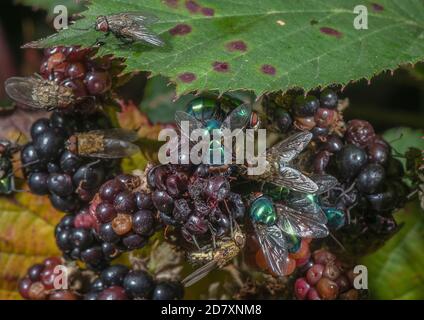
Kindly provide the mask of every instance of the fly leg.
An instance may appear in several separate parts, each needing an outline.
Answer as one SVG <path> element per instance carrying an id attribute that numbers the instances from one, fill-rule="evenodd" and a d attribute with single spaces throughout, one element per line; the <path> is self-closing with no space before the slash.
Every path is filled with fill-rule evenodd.
<path id="1" fill-rule="evenodd" d="M 216 232 L 211 223 L 209 221 L 208 223 L 208 227 L 211 233 L 213 245 L 213 248 L 216 249 Z"/>

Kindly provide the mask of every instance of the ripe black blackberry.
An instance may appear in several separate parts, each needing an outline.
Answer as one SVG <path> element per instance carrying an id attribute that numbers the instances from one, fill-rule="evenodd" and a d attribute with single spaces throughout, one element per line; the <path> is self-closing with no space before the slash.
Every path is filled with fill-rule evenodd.
<path id="1" fill-rule="evenodd" d="M 303 274 L 295 281 L 294 288 L 294 293 L 297 299 L 302 300 L 357 300 L 365 293 L 353 288 L 353 282 L 356 275 L 348 267 L 337 259 L 336 256 L 327 250 L 322 249 L 313 252 L 311 261 L 304 270 Z"/>
<path id="2" fill-rule="evenodd" d="M 111 260 L 117 257 L 121 252 L 119 247 L 112 245 L 105 245 L 99 238 L 94 228 L 96 223 L 94 219 L 89 213 L 87 206 L 86 208 L 81 210 L 76 216 L 69 214 L 64 216 L 55 228 L 55 234 L 56 242 L 59 248 L 63 253 L 65 259 L 74 260 L 82 260 L 90 269 L 99 270 L 107 266 Z"/>
<path id="3" fill-rule="evenodd" d="M 205 240 L 208 244 L 212 238 L 218 239 L 230 233 L 232 223 L 230 219 L 237 220 L 243 218 L 245 210 L 244 204 L 240 195 L 231 191 L 229 178 L 212 167 L 205 165 L 194 166 L 190 165 L 160 165 L 149 170 L 147 180 L 151 189 L 153 190 L 152 197 L 153 204 L 159 212 L 160 219 L 166 225 L 172 226 L 179 230 L 186 241 L 199 246 Z"/>
<path id="4" fill-rule="evenodd" d="M 168 281 L 156 281 L 148 272 L 141 270 L 133 270 L 123 265 L 117 264 L 104 269 L 96 279 L 92 283 L 89 291 L 84 297 L 85 300 L 138 300 L 142 299 L 165 300 L 171 300 L 182 299 L 184 294 L 183 286 L 179 282 L 167 280 Z"/>
<path id="5" fill-rule="evenodd" d="M 50 119 L 44 118 L 35 121 L 31 128 L 32 141 L 25 145 L 21 153 L 21 159 L 31 192 L 38 195 L 48 195 L 52 204 L 56 209 L 69 213 L 73 213 L 85 203 L 91 200 L 101 183 L 107 179 L 117 171 L 117 162 L 98 159 L 83 158 L 66 149 L 65 142 L 73 133 L 96 129 L 104 129 L 110 126 L 109 121 L 103 113 L 95 113 L 88 115 L 67 115 L 57 112 L 53 112 Z"/>
<path id="6" fill-rule="evenodd" d="M 144 177 L 135 175 L 122 174 L 104 183 L 100 188 L 98 193 L 90 205 L 90 213 L 94 221 L 93 230 L 98 238 L 102 241 L 104 250 L 108 249 L 117 248 L 122 251 L 128 251 L 144 247 L 147 244 L 149 237 L 161 226 L 156 219 L 157 214 L 151 198 L 151 194 L 145 186 Z"/>

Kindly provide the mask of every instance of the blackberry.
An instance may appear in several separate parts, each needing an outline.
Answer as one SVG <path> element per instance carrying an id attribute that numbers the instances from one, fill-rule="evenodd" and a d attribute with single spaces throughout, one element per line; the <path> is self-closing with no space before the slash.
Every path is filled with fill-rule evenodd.
<path id="1" fill-rule="evenodd" d="M 115 247 L 121 250 L 132 250 L 144 247 L 148 241 L 148 239 L 156 230 L 160 226 L 156 220 L 156 210 L 153 205 L 152 198 L 152 194 L 147 190 L 142 190 L 140 182 L 143 177 L 132 175 L 120 175 L 104 183 L 100 188 L 95 200 L 91 204 L 90 211 L 96 222 L 95 230 L 99 238 L 106 246 L 104 249 L 114 251 Z"/>
<path id="2" fill-rule="evenodd" d="M 103 182 L 116 172 L 116 163 L 110 163 L 104 160 L 85 159 L 65 149 L 65 142 L 70 135 L 78 131 L 84 131 L 83 127 L 89 122 L 92 128 L 102 129 L 97 123 L 102 122 L 106 116 L 102 113 L 96 113 L 94 119 L 92 115 L 63 115 L 58 112 L 53 112 L 49 119 L 42 118 L 33 123 L 31 130 L 31 134 L 34 140 L 26 145 L 21 152 L 21 159 L 31 192 L 38 195 L 49 195 L 52 204 L 56 209 L 69 213 L 73 213 L 92 199 L 98 188 Z M 104 128 L 108 127 L 107 122 Z"/>
<path id="3" fill-rule="evenodd" d="M 228 176 L 213 170 L 207 165 L 203 164 L 198 166 L 188 165 L 163 165 L 151 168 L 147 173 L 149 184 L 153 190 L 152 197 L 153 204 L 158 211 L 161 221 L 166 225 L 171 225 L 180 230 L 181 234 L 186 241 L 192 244 L 204 241 L 210 241 L 211 237 L 220 238 L 229 235 L 230 229 L 229 216 L 241 220 L 244 216 L 245 206 L 240 196 L 232 191 Z"/>
<path id="4" fill-rule="evenodd" d="M 19 281 L 18 286 L 19 293 L 24 299 L 33 300 L 77 300 L 81 298 L 80 292 L 75 291 L 72 289 L 63 289 L 55 288 L 54 285 L 55 280 L 58 273 L 53 272 L 55 268 L 60 265 L 64 268 L 62 259 L 55 257 L 46 258 L 42 263 L 33 264 L 27 271 L 26 275 Z M 74 279 L 76 278 L 76 274 L 74 272 Z"/>
<path id="5" fill-rule="evenodd" d="M 95 230 L 94 221 L 89 218 L 83 209 L 80 213 L 75 216 L 71 215 L 67 215 L 63 217 L 55 229 L 55 236 L 57 245 L 62 251 L 65 257 L 72 260 L 80 260 L 86 263 L 87 266 L 92 269 L 98 269 L 108 265 L 110 260 L 116 257 L 117 253 L 115 252 L 113 256 L 106 255 L 102 248 L 102 242 L 99 238 L 99 236 Z"/>

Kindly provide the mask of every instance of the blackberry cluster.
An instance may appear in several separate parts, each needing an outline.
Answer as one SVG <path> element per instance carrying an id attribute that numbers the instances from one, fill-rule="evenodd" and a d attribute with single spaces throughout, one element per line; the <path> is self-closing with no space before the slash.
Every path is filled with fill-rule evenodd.
<path id="1" fill-rule="evenodd" d="M 266 112 L 272 121 L 273 126 L 281 132 L 285 133 L 295 128 L 302 130 L 308 130 L 313 133 L 315 139 L 326 136 L 334 132 L 339 132 L 343 127 L 343 120 L 341 114 L 338 109 L 338 97 L 336 93 L 330 89 L 325 89 L 320 95 L 319 99 L 313 95 L 304 96 L 303 94 L 298 95 L 272 96 L 268 97 L 265 106 Z"/>
<path id="2" fill-rule="evenodd" d="M 363 245 L 356 244 L 351 247 L 357 253 L 365 253 L 375 249 L 398 229 L 392 214 L 396 209 L 402 207 L 407 200 L 408 188 L 403 182 L 404 171 L 401 162 L 392 156 L 391 148 L 385 140 L 376 134 L 371 124 L 364 120 L 355 119 L 345 123 L 343 116 L 343 110 L 348 106 L 343 100 L 339 100 L 337 94 L 329 88 L 320 93 L 319 97 L 293 93 L 282 96 L 270 96 L 265 102 L 265 107 L 274 127 L 284 134 L 294 129 L 309 130 L 313 135 L 313 142 L 309 148 L 308 158 L 301 165 L 317 174 L 331 174 L 339 180 L 340 185 L 332 190 L 324 199 L 321 204 L 329 219 L 329 228 L 341 230 L 337 235 L 342 243 L 360 241 Z"/>
<path id="3" fill-rule="evenodd" d="M 92 283 L 89 291 L 84 297 L 85 300 L 138 300 L 142 299 L 163 300 L 171 300 L 182 299 L 184 294 L 183 286 L 179 282 L 173 281 L 156 281 L 150 274 L 145 271 L 139 270 L 133 270 L 123 265 L 117 264 L 104 269 Z"/>
<path id="4" fill-rule="evenodd" d="M 90 48 L 82 48 L 75 46 L 70 47 L 58 46 L 56 47 L 48 48 L 44 50 L 44 56 L 40 68 L 40 73 L 43 78 L 53 81 L 63 86 L 71 88 L 77 98 L 82 98 L 90 96 L 98 98 L 102 98 L 110 92 L 111 88 L 115 86 L 117 81 L 117 75 L 123 70 L 120 61 L 109 56 L 95 57 L 96 49 Z"/>
<path id="5" fill-rule="evenodd" d="M 187 242 L 197 245 L 204 240 L 210 243 L 211 237 L 218 239 L 229 235 L 232 223 L 231 218 L 235 221 L 244 217 L 245 206 L 240 195 L 231 191 L 230 181 L 227 175 L 220 172 L 214 167 L 202 164 L 198 166 L 186 165 L 161 165 L 148 170 L 147 181 L 153 191 L 152 200 L 155 207 L 159 212 L 159 217 L 164 224 L 180 229 L 183 237 Z"/>
<path id="6" fill-rule="evenodd" d="M 94 228 L 96 223 L 87 206 L 78 212 L 75 216 L 71 214 L 65 215 L 58 224 L 55 229 L 55 237 L 57 245 L 64 255 L 65 259 L 72 260 L 80 260 L 84 262 L 88 268 L 98 270 L 107 266 L 111 260 L 117 257 L 122 251 L 114 245 L 109 243 L 105 243 L 100 240 Z"/>
<path id="7" fill-rule="evenodd" d="M 318 173 L 327 172 L 336 176 L 341 183 L 340 187 L 332 190 L 323 206 L 334 207 L 346 213 L 346 226 L 340 230 L 341 240 L 349 242 L 345 237 L 362 239 L 363 245 L 356 244 L 351 247 L 356 251 L 364 253 L 374 249 L 397 230 L 397 225 L 392 215 L 395 210 L 403 206 L 407 200 L 408 188 L 402 180 L 404 174 L 401 162 L 392 156 L 390 147 L 382 138 L 375 134 L 374 130 L 369 122 L 362 120 L 352 120 L 347 123 L 345 134 L 341 137 L 332 134 L 318 144 L 318 151 L 314 159 L 314 170 Z"/>
<path id="8" fill-rule="evenodd" d="M 90 205 L 90 213 L 95 222 L 93 229 L 101 240 L 103 248 L 108 248 L 111 252 L 118 251 L 127 251 L 142 248 L 147 244 L 149 238 L 160 226 L 156 218 L 156 211 L 153 204 L 151 195 L 144 186 L 142 176 L 122 174 L 106 182 L 101 186 L 97 195 Z"/>
<path id="9" fill-rule="evenodd" d="M 60 289 L 58 290 L 54 288 L 54 283 L 58 273 L 54 272 L 55 267 L 63 263 L 62 259 L 55 257 L 46 258 L 42 263 L 35 264 L 29 268 L 25 276 L 20 281 L 18 287 L 19 293 L 24 299 L 33 300 L 76 300 L 80 298 L 77 292 L 70 289 Z"/>
<path id="10" fill-rule="evenodd" d="M 88 115 L 67 115 L 57 112 L 53 112 L 49 119 L 41 118 L 34 122 L 30 130 L 32 140 L 24 146 L 21 152 L 21 160 L 31 193 L 39 195 L 48 195 L 52 204 L 56 209 L 69 213 L 74 213 L 85 203 L 91 201 L 99 186 L 115 172 L 119 164 L 115 161 L 97 159 L 83 158 L 67 150 L 66 141 L 74 133 L 110 127 L 109 121 L 103 113 L 95 113 Z"/>
<path id="11" fill-rule="evenodd" d="M 356 300 L 360 298 L 361 292 L 353 287 L 353 283 L 355 276 L 352 270 L 349 270 L 346 265 L 337 260 L 336 256 L 327 250 L 322 249 L 313 252 L 311 261 L 304 267 L 303 275 L 296 280 L 294 284 L 294 292 L 297 299 L 302 300 Z"/>

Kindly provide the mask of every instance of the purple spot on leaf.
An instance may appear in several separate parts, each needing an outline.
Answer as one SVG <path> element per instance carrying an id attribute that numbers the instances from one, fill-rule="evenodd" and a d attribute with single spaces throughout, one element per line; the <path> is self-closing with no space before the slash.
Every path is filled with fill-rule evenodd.
<path id="1" fill-rule="evenodd" d="M 191 32 L 192 29 L 190 25 L 184 24 L 179 24 L 169 30 L 170 34 L 174 36 L 181 35 L 185 35 Z"/>
<path id="2" fill-rule="evenodd" d="M 179 74 L 178 77 L 182 82 L 186 83 L 190 83 L 196 79 L 196 75 L 194 73 L 188 72 L 184 72 L 186 73 Z"/>
<path id="3" fill-rule="evenodd" d="M 325 34 L 339 38 L 342 36 L 342 33 L 339 31 L 329 27 L 323 27 L 319 29 L 321 30 L 320 31 Z"/>
<path id="4" fill-rule="evenodd" d="M 185 5 L 188 11 L 192 13 L 196 13 L 200 11 L 201 7 L 196 1 L 191 0 L 187 0 L 185 3 Z"/>
<path id="5" fill-rule="evenodd" d="M 220 72 L 228 72 L 229 70 L 229 64 L 226 62 L 221 62 L 217 61 L 212 64 L 212 65 L 215 71 Z"/>
<path id="6" fill-rule="evenodd" d="M 247 49 L 247 45 L 244 41 L 238 40 L 234 41 L 232 41 L 226 44 L 226 48 L 230 51 L 246 51 Z"/>
<path id="7" fill-rule="evenodd" d="M 201 13 L 205 16 L 214 16 L 215 11 L 213 10 L 215 9 L 204 7 L 201 9 Z"/>
<path id="8" fill-rule="evenodd" d="M 274 66 L 267 64 L 265 64 L 261 66 L 261 70 L 264 74 L 271 75 L 275 75 L 276 73 L 276 68 Z"/>
<path id="9" fill-rule="evenodd" d="M 172 8 L 177 8 L 178 6 L 178 1 L 180 0 L 166 0 L 164 1 L 166 5 Z"/>
<path id="10" fill-rule="evenodd" d="M 381 5 L 377 3 L 372 3 L 372 7 L 374 11 L 383 11 L 384 9 L 385 8 Z"/>

